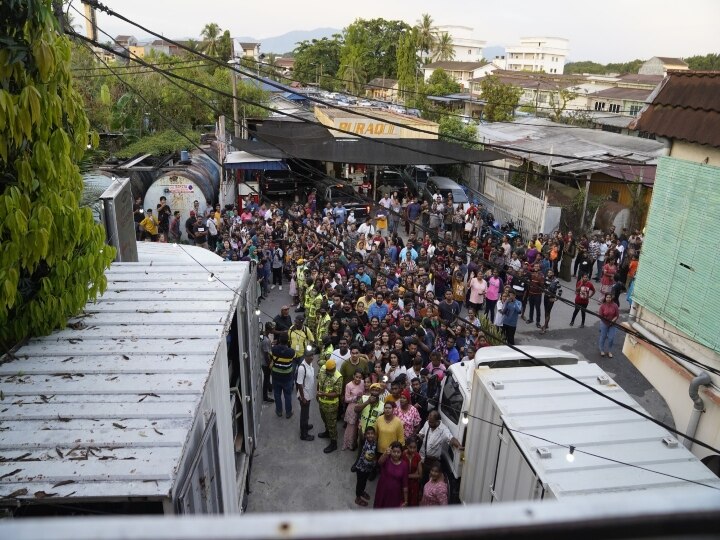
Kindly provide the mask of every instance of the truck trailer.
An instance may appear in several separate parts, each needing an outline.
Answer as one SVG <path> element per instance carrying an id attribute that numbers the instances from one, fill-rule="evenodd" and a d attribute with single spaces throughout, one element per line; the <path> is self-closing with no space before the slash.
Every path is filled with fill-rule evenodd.
<path id="1" fill-rule="evenodd" d="M 485 364 L 474 370 L 471 397 L 467 415 L 467 435 L 464 442 L 464 460 L 459 495 L 462 503 L 492 503 L 513 501 L 564 500 L 592 495 L 615 494 L 656 495 L 674 500 L 685 497 L 708 495 L 720 488 L 720 480 L 666 429 L 634 412 L 645 410 L 597 365 L 583 362 L 570 365 L 561 365 L 556 368 L 574 381 L 544 366 L 495 369 Z M 626 409 L 604 397 L 609 396 L 630 407 Z M 578 384 L 575 380 L 581 381 L 602 395 Z"/>

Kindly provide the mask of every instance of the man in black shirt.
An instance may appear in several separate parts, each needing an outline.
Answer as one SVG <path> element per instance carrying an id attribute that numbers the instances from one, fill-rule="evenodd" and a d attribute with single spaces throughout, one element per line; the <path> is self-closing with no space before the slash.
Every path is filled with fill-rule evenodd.
<path id="1" fill-rule="evenodd" d="M 453 323 L 459 314 L 461 309 L 459 303 L 453 299 L 452 290 L 446 290 L 444 296 L 444 301 L 439 304 L 438 307 L 440 318 L 449 324 Z"/>
<path id="2" fill-rule="evenodd" d="M 201 216 L 197 216 L 195 224 L 193 227 L 194 239 L 195 245 L 201 247 L 208 248 L 208 232 L 206 224 Z"/>
<path id="3" fill-rule="evenodd" d="M 276 316 L 273 320 L 275 324 L 274 333 L 279 336 L 284 335 L 287 337 L 289 329 L 290 329 L 293 323 L 291 316 L 289 314 L 289 305 L 283 305 L 280 311 L 280 314 Z"/>
<path id="4" fill-rule="evenodd" d="M 190 210 L 190 217 L 186 220 L 185 224 L 185 228 L 188 239 L 188 241 L 192 246 L 195 242 L 195 234 L 194 227 L 197 220 L 195 211 Z"/>

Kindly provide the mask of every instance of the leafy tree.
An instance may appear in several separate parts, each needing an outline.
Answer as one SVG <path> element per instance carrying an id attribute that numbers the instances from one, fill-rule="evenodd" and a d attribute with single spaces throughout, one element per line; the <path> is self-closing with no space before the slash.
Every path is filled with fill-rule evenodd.
<path id="1" fill-rule="evenodd" d="M 421 19 L 416 23 L 417 37 L 417 46 L 421 53 L 421 58 L 424 53 L 424 62 L 429 61 L 430 53 L 434 48 L 436 36 L 433 26 L 433 20 L 430 14 L 422 14 Z"/>
<path id="2" fill-rule="evenodd" d="M 553 121 L 559 121 L 567 107 L 567 103 L 577 97 L 577 94 L 568 89 L 562 88 L 558 88 L 549 94 L 549 100 L 548 104 L 551 110 L 550 117 Z"/>
<path id="3" fill-rule="evenodd" d="M 233 45 L 231 36 L 229 30 L 225 30 L 222 35 L 218 38 L 217 45 L 217 57 L 221 60 L 225 62 L 231 59 L 233 50 Z"/>
<path id="4" fill-rule="evenodd" d="M 305 40 L 298 43 L 293 53 L 295 59 L 294 70 L 294 77 L 304 84 L 311 82 L 319 83 L 324 88 L 330 90 L 334 89 L 334 82 L 326 77 L 324 81 L 322 79 L 323 75 L 327 76 L 329 74 L 333 76 L 337 73 L 340 65 L 340 52 L 342 45 L 342 38 L 338 33 L 329 38 L 315 39 L 309 41 Z"/>
<path id="5" fill-rule="evenodd" d="M 581 74 L 585 73 L 596 74 L 602 74 L 606 73 L 606 69 L 605 65 L 591 61 L 580 61 L 576 62 L 571 62 L 564 65 L 564 74 Z"/>
<path id="6" fill-rule="evenodd" d="M 445 32 L 438 36 L 435 42 L 433 52 L 433 61 L 450 61 L 454 60 L 455 54 L 452 39 L 449 33 Z"/>
<path id="7" fill-rule="evenodd" d="M 482 97 L 486 102 L 483 112 L 484 118 L 490 122 L 508 121 L 513 118 L 515 109 L 518 105 L 522 93 L 522 89 L 509 84 L 502 83 L 497 76 L 491 76 L 484 77 L 481 83 L 481 89 Z"/>
<path id="8" fill-rule="evenodd" d="M 356 94 L 360 93 L 367 80 L 367 76 L 368 52 L 359 44 L 343 47 L 341 63 L 338 73 L 338 78 L 342 79 L 344 87 L 348 92 Z"/>
<path id="9" fill-rule="evenodd" d="M 444 69 L 440 68 L 433 71 L 432 75 L 428 79 L 426 85 L 425 92 L 427 95 L 438 96 L 444 96 L 461 92 L 463 86 L 450 76 Z"/>
<path id="10" fill-rule="evenodd" d="M 439 136 L 440 140 L 446 140 L 460 144 L 467 148 L 474 148 L 478 147 L 477 132 L 477 126 L 465 124 L 456 116 L 445 115 L 440 118 L 439 127 Z M 455 139 L 462 139 L 462 142 Z"/>
<path id="11" fill-rule="evenodd" d="M 417 29 L 412 29 L 411 32 L 400 35 L 397 51 L 397 69 L 398 85 L 401 98 L 406 102 L 411 96 L 412 89 L 416 87 L 418 82 L 418 61 L 416 43 L 417 45 Z"/>
<path id="12" fill-rule="evenodd" d="M 220 44 L 221 34 L 221 29 L 219 25 L 215 23 L 208 23 L 202 28 L 201 35 L 204 41 L 204 52 L 211 56 L 218 56 L 218 52 Z"/>
<path id="13" fill-rule="evenodd" d="M 715 71 L 720 70 L 720 54 L 715 54 L 711 53 L 704 56 L 698 55 L 686 58 L 685 61 L 688 65 L 690 70 L 700 70 L 707 71 L 711 70 Z"/>
<path id="14" fill-rule="evenodd" d="M 645 61 L 640 59 L 636 59 L 631 61 L 622 63 L 610 63 L 606 65 L 606 73 L 633 74 L 637 73 L 640 68 Z"/>
<path id="15" fill-rule="evenodd" d="M 341 59 L 348 54 L 350 50 L 354 49 L 353 54 L 358 54 L 356 47 L 363 51 L 362 55 L 367 59 L 365 64 L 367 80 L 378 77 L 397 78 L 397 49 L 401 35 L 410 32 L 411 28 L 404 21 L 390 20 L 379 18 L 370 20 L 358 19 L 343 30 L 343 49 L 341 53 Z"/>
<path id="16" fill-rule="evenodd" d="M 91 209 L 79 207 L 83 185 L 77 164 L 84 154 L 89 137 L 89 127 L 80 96 L 73 86 L 70 68 L 70 41 L 59 32 L 59 24 L 53 15 L 50 0 L 12 0 L 9 9 L 0 10 L 0 34 L 4 36 L 0 57 L 0 241 L 3 247 L 0 262 L 0 343 L 5 350 L 27 336 L 46 334 L 62 325 L 107 287 L 104 272 L 114 258 L 115 250 L 105 245 L 105 234 L 102 226 L 94 224 Z"/>

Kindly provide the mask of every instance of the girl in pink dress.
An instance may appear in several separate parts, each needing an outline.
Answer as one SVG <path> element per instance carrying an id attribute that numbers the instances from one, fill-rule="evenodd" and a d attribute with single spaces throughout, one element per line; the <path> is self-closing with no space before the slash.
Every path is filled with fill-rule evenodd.
<path id="1" fill-rule="evenodd" d="M 448 505 L 448 494 L 447 485 L 442 474 L 440 465 L 436 463 L 431 466 L 429 474 L 429 479 L 423 489 L 423 495 L 419 506 Z"/>
<path id="2" fill-rule="evenodd" d="M 358 371 L 354 375 L 352 380 L 346 385 L 345 390 L 344 399 L 347 406 L 344 419 L 347 424 L 345 429 L 342 450 L 356 450 L 358 419 L 358 415 L 355 411 L 354 405 L 364 393 L 365 389 L 365 384 L 362 373 Z"/>

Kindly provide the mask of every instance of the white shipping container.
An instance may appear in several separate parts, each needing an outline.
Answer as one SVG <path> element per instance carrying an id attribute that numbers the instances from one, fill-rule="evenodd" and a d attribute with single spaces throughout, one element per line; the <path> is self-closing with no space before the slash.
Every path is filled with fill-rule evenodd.
<path id="1" fill-rule="evenodd" d="M 463 503 L 486 503 L 531 500 L 560 499 L 607 493 L 653 492 L 675 498 L 693 494 L 701 496 L 713 490 L 693 481 L 720 489 L 720 480 L 673 436 L 664 428 L 594 393 L 580 385 L 545 367 L 527 367 L 499 370 L 480 367 L 475 372 L 471 399 L 460 496 Z M 556 366 L 562 371 L 636 410 L 646 412 L 597 365 L 581 362 L 576 365 Z M 572 462 L 567 459 L 570 445 L 575 447 Z"/>

